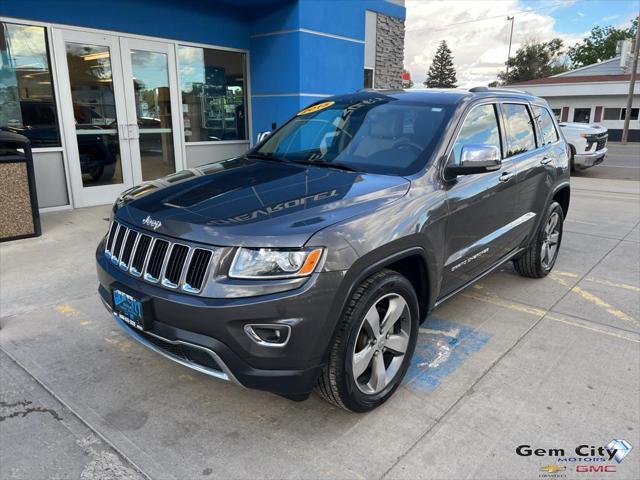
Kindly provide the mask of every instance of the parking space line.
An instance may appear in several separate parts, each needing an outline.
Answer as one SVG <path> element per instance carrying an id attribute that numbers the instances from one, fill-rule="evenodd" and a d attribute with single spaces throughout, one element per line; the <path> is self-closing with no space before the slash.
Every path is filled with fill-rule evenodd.
<path id="1" fill-rule="evenodd" d="M 573 292 L 579 295 L 584 299 L 607 311 L 609 314 L 622 321 L 630 323 L 640 328 L 640 322 L 631 317 L 621 310 L 608 303 L 604 300 L 590 292 L 587 291 L 577 285 L 571 285 L 557 274 L 551 273 L 549 277 L 562 285 L 570 288 L 569 292 Z M 593 277 L 585 277 L 584 280 L 587 280 Z"/>
<path id="2" fill-rule="evenodd" d="M 591 282 L 609 286 L 616 288 L 629 290 L 635 292 L 640 292 L 640 287 L 635 286 L 622 283 L 617 283 L 602 279 L 597 279 L 592 277 L 588 277 L 584 280 Z"/>
<path id="3" fill-rule="evenodd" d="M 630 341 L 636 343 L 640 343 L 640 340 L 616 333 L 587 326 L 579 323 L 568 321 L 554 315 L 550 312 L 542 309 L 508 301 L 498 297 L 478 295 L 462 293 L 462 296 L 498 306 L 517 312 L 533 315 L 558 322 L 592 331 L 598 333 Z"/>
<path id="4" fill-rule="evenodd" d="M 548 313 L 544 318 L 554 321 L 562 323 L 576 327 L 588 330 L 601 334 L 610 336 L 636 343 L 640 343 L 640 340 L 636 339 L 623 335 L 587 326 L 576 322 L 572 322 L 555 316 Z"/>

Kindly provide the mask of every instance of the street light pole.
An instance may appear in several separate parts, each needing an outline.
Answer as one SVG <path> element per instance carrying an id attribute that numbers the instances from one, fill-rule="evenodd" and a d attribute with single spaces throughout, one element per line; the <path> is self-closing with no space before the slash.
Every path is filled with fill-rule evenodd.
<path id="1" fill-rule="evenodd" d="M 508 78 L 510 53 L 511 51 L 512 41 L 514 22 L 514 16 L 507 16 L 507 21 L 511 21 L 511 24 L 509 40 L 508 54 L 506 66 L 506 72 L 505 77 L 507 84 L 509 80 Z"/>
<path id="2" fill-rule="evenodd" d="M 640 25 L 638 25 L 636 34 L 635 45 L 633 56 L 632 68 L 630 82 L 627 101 L 624 124 L 621 142 L 623 144 L 627 144 L 628 138 L 629 128 L 631 117 L 632 103 L 636 77 L 636 73 L 638 65 L 638 60 L 640 49 Z"/>

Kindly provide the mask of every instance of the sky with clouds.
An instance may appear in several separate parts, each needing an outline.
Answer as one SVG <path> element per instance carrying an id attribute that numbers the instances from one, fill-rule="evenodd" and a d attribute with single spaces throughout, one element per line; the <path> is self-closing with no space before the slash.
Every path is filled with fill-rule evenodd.
<path id="1" fill-rule="evenodd" d="M 639 2 L 635 0 L 479 0 L 406 0 L 406 10 L 405 67 L 409 70 L 416 86 L 421 86 L 440 40 L 446 40 L 453 54 L 459 87 L 468 87 L 487 84 L 495 80 L 498 72 L 503 69 L 507 56 L 510 24 L 507 20 L 507 15 L 515 17 L 511 55 L 527 40 L 546 41 L 557 37 L 562 39 L 566 46 L 571 46 L 584 38 L 595 25 L 629 26 L 631 19 L 638 15 Z"/>

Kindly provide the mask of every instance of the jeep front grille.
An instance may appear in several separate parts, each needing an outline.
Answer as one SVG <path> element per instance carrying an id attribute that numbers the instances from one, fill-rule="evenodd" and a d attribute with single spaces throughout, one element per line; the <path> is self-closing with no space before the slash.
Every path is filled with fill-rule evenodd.
<path id="1" fill-rule="evenodd" d="M 111 261 L 121 269 L 136 277 L 141 277 L 149 283 L 158 283 L 166 288 L 182 290 L 189 293 L 196 294 L 202 290 L 214 254 L 211 250 L 170 241 L 135 230 L 114 221 L 110 226 L 105 247 L 105 254 Z"/>

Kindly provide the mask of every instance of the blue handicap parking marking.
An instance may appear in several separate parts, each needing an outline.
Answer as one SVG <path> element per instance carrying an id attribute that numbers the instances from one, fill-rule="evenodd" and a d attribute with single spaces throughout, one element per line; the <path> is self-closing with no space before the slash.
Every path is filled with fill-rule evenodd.
<path id="1" fill-rule="evenodd" d="M 433 392 L 447 376 L 454 372 L 469 356 L 478 351 L 489 341 L 491 335 L 463 324 L 448 321 L 435 317 L 431 317 L 421 326 L 415 352 L 410 366 L 403 383 L 411 389 L 422 391 L 429 393 Z"/>

